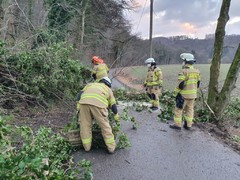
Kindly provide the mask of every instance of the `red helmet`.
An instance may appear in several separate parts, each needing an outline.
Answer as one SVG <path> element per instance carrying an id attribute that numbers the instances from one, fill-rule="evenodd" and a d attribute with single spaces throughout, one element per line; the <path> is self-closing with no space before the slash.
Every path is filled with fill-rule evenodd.
<path id="1" fill-rule="evenodd" d="M 92 59 L 92 63 L 95 64 L 102 64 L 103 62 L 104 61 L 97 56 L 93 56 Z"/>

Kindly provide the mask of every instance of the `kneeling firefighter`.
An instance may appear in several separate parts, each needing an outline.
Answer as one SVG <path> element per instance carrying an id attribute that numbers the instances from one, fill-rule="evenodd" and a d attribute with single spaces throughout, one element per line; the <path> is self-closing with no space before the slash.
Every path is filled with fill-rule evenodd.
<path id="1" fill-rule="evenodd" d="M 110 154 L 114 153 L 116 146 L 114 136 L 112 132 L 112 129 L 109 122 L 108 115 L 108 108 L 110 108 L 114 114 L 115 123 L 119 123 L 119 117 L 115 99 L 112 92 L 111 87 L 111 81 L 108 77 L 104 77 L 98 82 L 91 83 L 87 84 L 84 88 L 80 93 L 79 108 L 79 112 L 80 132 L 81 138 L 85 151 L 90 151 L 92 142 L 92 121 L 94 118 L 99 126 L 100 126 L 102 135 L 104 139 L 105 143 Z"/>
<path id="2" fill-rule="evenodd" d="M 179 56 L 183 61 L 182 71 L 178 74 L 178 85 L 175 89 L 174 91 L 174 95 L 176 98 L 176 105 L 174 113 L 174 124 L 169 126 L 171 128 L 180 130 L 182 125 L 182 114 L 184 114 L 184 119 L 185 119 L 183 127 L 189 131 L 193 123 L 194 111 L 194 104 L 195 100 L 197 97 L 197 89 L 199 88 L 200 84 L 200 72 L 199 70 L 194 68 L 193 65 L 196 61 L 193 55 L 189 53 L 183 53 Z"/>
<path id="3" fill-rule="evenodd" d="M 149 96 L 151 100 L 150 99 L 150 104 L 153 106 L 149 107 L 153 110 L 157 110 L 159 107 L 159 96 L 161 95 L 162 83 L 163 76 L 160 68 L 157 67 L 156 64 L 155 60 L 152 58 L 148 58 L 145 62 L 146 65 L 147 63 L 148 71 L 146 79 L 144 83 L 144 87 L 146 87 L 146 91 L 148 96 Z"/>

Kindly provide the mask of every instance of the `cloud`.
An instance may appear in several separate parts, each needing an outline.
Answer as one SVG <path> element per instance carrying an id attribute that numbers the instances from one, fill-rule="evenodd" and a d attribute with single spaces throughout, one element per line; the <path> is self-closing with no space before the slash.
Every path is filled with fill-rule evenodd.
<path id="1" fill-rule="evenodd" d="M 166 11 L 166 13 L 163 19 L 166 22 L 173 19 L 183 23 L 185 22 L 193 24 L 197 27 L 203 26 L 207 21 L 212 21 L 210 20 L 216 19 L 220 5 L 219 1 L 207 0 L 173 0 L 169 1 L 163 0 L 157 0 L 159 1 L 155 1 L 154 10 L 155 11 L 157 12 Z"/>
<path id="2" fill-rule="evenodd" d="M 162 35 L 163 36 L 183 35 L 196 36 L 201 38 L 205 38 L 205 34 L 211 34 L 215 32 L 216 25 L 220 10 L 222 1 L 220 0 L 154 0 L 154 36 Z M 132 24 L 134 25 L 133 32 L 141 32 L 141 37 L 148 37 L 149 31 L 149 6 L 150 4 L 148 0 L 138 0 L 138 1 L 142 8 L 140 8 L 137 12 L 130 15 Z M 240 29 L 239 14 L 240 5 L 239 0 L 232 0 L 231 3 L 229 15 L 230 15 L 230 19 L 228 23 L 226 28 L 227 34 L 238 34 L 237 29 Z M 147 2 L 145 8 L 143 9 L 145 2 Z"/>

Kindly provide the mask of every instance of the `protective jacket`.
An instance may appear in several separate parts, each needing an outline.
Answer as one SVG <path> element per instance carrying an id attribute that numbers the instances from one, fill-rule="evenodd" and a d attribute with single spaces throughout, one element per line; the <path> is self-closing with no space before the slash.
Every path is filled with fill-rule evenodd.
<path id="1" fill-rule="evenodd" d="M 116 101 L 113 95 L 113 93 L 111 89 L 103 83 L 91 83 L 87 85 L 86 85 L 82 91 L 83 91 L 81 98 L 79 102 L 81 104 L 87 104 L 95 106 L 101 108 L 105 108 L 110 107 L 114 104 L 116 104 Z"/>
<path id="2" fill-rule="evenodd" d="M 179 85 L 175 88 L 174 93 L 176 96 L 179 92 L 183 97 L 185 99 L 195 99 L 197 96 L 197 90 L 200 83 L 200 74 L 199 70 L 194 68 L 193 65 L 185 65 L 181 72 L 178 75 L 178 77 Z"/>
<path id="3" fill-rule="evenodd" d="M 104 77 L 108 77 L 108 74 L 109 70 L 106 64 L 104 63 L 100 64 L 98 64 L 94 65 L 92 72 L 92 76 L 95 77 L 95 78 L 97 82 Z"/>
<path id="4" fill-rule="evenodd" d="M 157 67 L 156 68 L 152 68 L 152 67 L 148 69 L 148 71 L 146 79 L 144 85 L 148 87 L 153 86 L 162 86 L 162 74 L 161 69 Z"/>

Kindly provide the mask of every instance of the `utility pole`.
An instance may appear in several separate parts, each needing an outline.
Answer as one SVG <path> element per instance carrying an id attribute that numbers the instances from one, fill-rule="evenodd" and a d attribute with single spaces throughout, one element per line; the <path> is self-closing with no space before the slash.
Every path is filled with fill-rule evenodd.
<path id="1" fill-rule="evenodd" d="M 149 43 L 150 49 L 149 56 L 151 59 L 152 55 L 152 38 L 153 24 L 153 0 L 150 0 L 150 26 L 149 39 Z"/>

